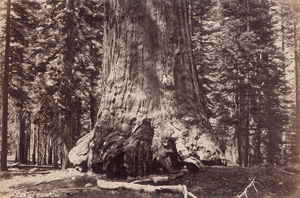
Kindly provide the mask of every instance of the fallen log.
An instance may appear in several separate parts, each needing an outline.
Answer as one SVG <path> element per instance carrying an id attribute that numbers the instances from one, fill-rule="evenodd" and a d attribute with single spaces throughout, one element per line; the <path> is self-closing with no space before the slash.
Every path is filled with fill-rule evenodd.
<path id="1" fill-rule="evenodd" d="M 23 164 L 16 163 L 12 164 L 8 164 L 8 168 L 20 168 L 18 169 L 27 168 L 41 168 L 50 169 L 54 169 L 54 168 L 53 166 L 45 165 L 37 165 Z"/>
<path id="2" fill-rule="evenodd" d="M 7 167 L 10 168 L 15 168 L 19 167 L 19 163 L 14 163 L 12 164 L 8 164 Z"/>
<path id="3" fill-rule="evenodd" d="M 98 187 L 102 188 L 103 189 L 113 190 L 121 188 L 126 189 L 132 190 L 141 191 L 152 193 L 162 193 L 166 192 L 177 193 L 182 193 L 184 196 L 184 198 L 187 198 L 188 196 L 193 198 L 197 198 L 196 197 L 193 193 L 187 191 L 187 189 L 185 185 L 174 185 L 158 186 L 144 185 L 132 183 L 122 182 L 115 182 L 104 180 L 98 180 L 97 183 Z"/>
<path id="4" fill-rule="evenodd" d="M 169 181 L 169 177 L 167 176 L 152 176 L 147 178 L 139 180 L 137 180 L 130 183 L 136 184 L 140 184 L 153 183 L 155 184 Z"/>
<path id="5" fill-rule="evenodd" d="M 177 173 L 179 174 L 172 174 L 160 176 L 156 175 L 151 175 L 142 179 L 133 181 L 130 183 L 139 184 L 151 184 L 149 183 L 156 184 L 164 184 L 172 181 L 178 178 L 180 178 L 184 176 L 184 173 L 182 172 Z"/>

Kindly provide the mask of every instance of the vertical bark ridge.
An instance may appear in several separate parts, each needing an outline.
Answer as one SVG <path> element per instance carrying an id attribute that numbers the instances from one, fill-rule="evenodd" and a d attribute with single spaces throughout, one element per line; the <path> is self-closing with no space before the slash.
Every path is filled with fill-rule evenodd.
<path id="1" fill-rule="evenodd" d="M 118 159 L 127 163 L 126 169 L 130 172 L 147 173 L 150 161 L 156 159 L 168 169 L 175 166 L 175 161 L 179 162 L 194 163 L 199 169 L 200 160 L 221 159 L 222 155 L 217 143 L 209 132 L 211 131 L 202 121 L 208 122 L 199 100 L 201 97 L 192 55 L 190 35 L 187 12 L 187 5 L 184 0 L 177 1 L 171 0 L 162 1 L 158 0 L 124 1 L 105 1 L 106 22 L 104 40 L 104 76 L 106 76 L 99 114 L 93 137 L 94 142 L 92 164 L 100 167 L 101 171 L 114 171 L 111 169 L 124 169 L 114 159 Z M 146 155 L 145 159 L 141 156 L 136 157 L 142 153 Z M 173 153 L 171 159 L 169 153 Z M 140 161 L 146 160 L 146 164 Z"/>

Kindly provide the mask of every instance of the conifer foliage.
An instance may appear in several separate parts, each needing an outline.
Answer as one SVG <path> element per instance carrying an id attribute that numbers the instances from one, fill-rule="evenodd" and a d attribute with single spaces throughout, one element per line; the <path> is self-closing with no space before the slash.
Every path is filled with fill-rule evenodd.
<path id="1" fill-rule="evenodd" d="M 18 137 L 19 146 L 12 149 L 16 151 L 16 161 L 23 163 L 30 163 L 29 158 L 33 163 L 42 164 L 53 163 L 57 166 L 58 159 L 67 168 L 67 153 L 81 135 L 91 130 L 95 122 L 97 109 L 97 97 L 99 93 L 96 89 L 99 83 L 102 58 L 102 4 L 90 1 L 36 1 L 27 0 L 12 2 L 11 26 L 10 36 L 11 42 L 9 77 L 9 90 L 10 102 L 13 102 L 13 111 L 18 114 L 18 119 L 14 120 L 19 128 L 19 133 L 14 136 Z"/>
<path id="2" fill-rule="evenodd" d="M 195 35 L 201 35 L 194 39 L 195 49 L 194 56 L 199 57 L 198 61 L 200 66 L 200 82 L 204 79 L 213 79 L 201 84 L 212 89 L 204 92 L 214 105 L 211 109 L 214 114 L 213 119 L 216 132 L 223 143 L 223 147 L 231 149 L 237 146 L 237 162 L 242 166 L 246 166 L 263 163 L 265 159 L 269 163 L 279 163 L 282 134 L 288 122 L 287 109 L 289 102 L 286 98 L 290 91 L 285 78 L 287 64 L 283 64 L 284 57 L 276 43 L 278 39 L 276 31 L 275 14 L 272 10 L 276 5 L 273 1 L 265 1 L 245 0 L 241 1 L 233 0 L 220 1 L 208 0 L 193 1 L 197 8 L 193 16 L 193 20 L 197 20 L 198 24 L 194 24 Z M 233 161 L 235 156 L 230 156 Z M 203 5 L 199 9 L 198 5 Z"/>

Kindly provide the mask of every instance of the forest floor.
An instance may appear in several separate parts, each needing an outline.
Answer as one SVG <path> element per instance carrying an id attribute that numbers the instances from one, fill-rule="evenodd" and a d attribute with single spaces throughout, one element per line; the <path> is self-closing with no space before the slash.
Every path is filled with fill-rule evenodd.
<path id="1" fill-rule="evenodd" d="M 199 198 L 204 197 L 212 198 L 216 197 L 223 198 L 236 197 L 241 194 L 250 183 L 254 180 L 254 185 L 249 186 L 246 197 L 257 197 L 300 198 L 300 175 L 296 173 L 286 172 L 286 169 L 275 167 L 253 167 L 249 168 L 233 167 L 224 167 L 212 166 L 199 173 L 187 173 L 176 179 L 168 183 L 168 185 L 176 185 L 181 184 L 187 186 L 187 190 Z M 80 198 L 84 197 L 93 198 L 107 197 L 118 198 L 128 198 L 173 197 L 183 197 L 182 194 L 161 193 L 161 194 L 121 189 L 115 190 L 104 190 L 97 187 L 97 179 L 105 179 L 104 175 L 97 175 L 93 173 L 83 173 L 79 172 L 74 169 L 62 170 L 55 170 L 33 168 L 29 169 L 9 169 L 9 171 L 0 173 L 0 197 L 32 198 L 69 197 Z"/>

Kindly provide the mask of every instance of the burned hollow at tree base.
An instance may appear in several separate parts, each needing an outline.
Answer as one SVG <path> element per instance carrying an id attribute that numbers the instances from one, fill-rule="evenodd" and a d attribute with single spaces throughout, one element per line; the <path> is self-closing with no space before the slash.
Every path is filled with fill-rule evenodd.
<path id="1" fill-rule="evenodd" d="M 82 159 L 88 161 L 94 172 L 105 173 L 115 176 L 124 177 L 128 175 L 147 175 L 158 169 L 169 171 L 182 168 L 185 164 L 190 171 L 197 172 L 203 165 L 200 161 L 219 161 L 224 159 L 218 142 L 214 136 L 204 109 L 203 95 L 200 91 L 196 68 L 193 63 L 190 32 L 188 20 L 188 7 L 186 1 L 182 0 L 176 1 L 158 1 L 154 0 L 134 1 L 116 1 L 105 1 L 104 55 L 103 64 L 104 77 L 101 103 L 98 115 L 98 120 L 86 143 L 84 151 L 75 152 L 76 146 L 70 154 L 70 160 L 75 164 L 79 164 L 75 156 L 80 155 Z"/>

